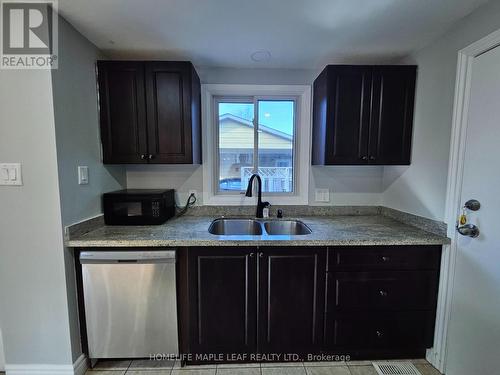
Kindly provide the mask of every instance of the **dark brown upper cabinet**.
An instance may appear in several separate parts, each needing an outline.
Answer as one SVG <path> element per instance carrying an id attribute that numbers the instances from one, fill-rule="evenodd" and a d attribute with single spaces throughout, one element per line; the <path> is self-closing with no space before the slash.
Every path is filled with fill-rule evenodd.
<path id="1" fill-rule="evenodd" d="M 98 61 L 98 66 L 101 135 L 103 150 L 103 163 L 108 164 L 201 164 L 201 111 L 200 80 L 191 62 Z"/>
<path id="2" fill-rule="evenodd" d="M 416 72 L 417 66 L 376 66 L 328 65 L 314 82 L 312 161 L 312 165 L 410 165 L 411 145 Z"/>

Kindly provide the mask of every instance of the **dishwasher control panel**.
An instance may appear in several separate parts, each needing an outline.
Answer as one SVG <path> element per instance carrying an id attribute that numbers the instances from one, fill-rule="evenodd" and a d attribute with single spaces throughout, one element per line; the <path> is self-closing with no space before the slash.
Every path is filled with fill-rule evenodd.
<path id="1" fill-rule="evenodd" d="M 176 258 L 176 254 L 175 250 L 146 250 L 142 251 L 82 251 L 80 254 L 80 262 L 83 264 L 89 262 L 95 263 L 110 262 L 114 262 L 118 263 L 123 262 L 143 262 L 147 261 L 162 262 L 175 262 Z"/>

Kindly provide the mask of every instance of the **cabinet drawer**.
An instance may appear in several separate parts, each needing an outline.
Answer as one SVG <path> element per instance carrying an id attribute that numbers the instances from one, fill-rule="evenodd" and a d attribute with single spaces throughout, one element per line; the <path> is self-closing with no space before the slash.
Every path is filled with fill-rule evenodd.
<path id="1" fill-rule="evenodd" d="M 435 308 L 437 291 L 438 276 L 436 271 L 378 271 L 374 272 L 342 272 L 328 273 L 327 295 L 327 311 L 364 309 L 371 310 L 429 310 Z"/>
<path id="2" fill-rule="evenodd" d="M 336 269 L 357 270 L 382 269 L 392 269 L 396 270 L 413 269 L 438 269 L 440 264 L 441 246 L 371 246 L 367 247 L 363 246 L 354 246 L 352 247 L 337 247 L 329 248 L 328 263 L 328 270 Z"/>
<path id="3" fill-rule="evenodd" d="M 342 348 L 348 349 L 353 348 L 361 350 L 365 349 L 402 348 L 428 348 L 432 346 L 433 342 L 434 316 L 434 312 L 406 312 L 404 313 L 396 313 L 374 314 L 367 316 L 367 314 L 351 314 L 347 315 L 327 314 L 325 342 L 328 347 Z"/>

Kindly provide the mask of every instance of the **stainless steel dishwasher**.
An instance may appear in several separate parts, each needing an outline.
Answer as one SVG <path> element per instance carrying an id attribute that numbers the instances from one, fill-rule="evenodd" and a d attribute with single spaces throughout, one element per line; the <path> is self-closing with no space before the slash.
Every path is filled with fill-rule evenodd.
<path id="1" fill-rule="evenodd" d="M 148 358 L 156 353 L 178 355 L 177 305 L 176 300 L 175 251 L 83 251 L 80 255 L 80 261 L 82 265 L 84 297 L 89 353 L 90 359 L 109 358 Z"/>

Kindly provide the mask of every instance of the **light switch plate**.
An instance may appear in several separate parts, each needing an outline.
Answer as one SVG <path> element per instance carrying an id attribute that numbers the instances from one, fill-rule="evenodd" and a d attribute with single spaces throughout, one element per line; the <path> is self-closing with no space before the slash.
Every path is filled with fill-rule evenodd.
<path id="1" fill-rule="evenodd" d="M 318 202 L 330 202 L 329 189 L 318 188 L 316 189 L 315 190 L 315 201 Z"/>
<path id="2" fill-rule="evenodd" d="M 22 172 L 20 163 L 0 163 L 0 185 L 5 185 L 18 186 L 22 185 Z"/>
<path id="3" fill-rule="evenodd" d="M 85 185 L 89 183 L 89 179 L 88 166 L 78 166 L 78 184 L 81 185 Z"/>

